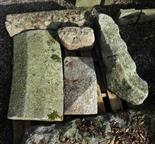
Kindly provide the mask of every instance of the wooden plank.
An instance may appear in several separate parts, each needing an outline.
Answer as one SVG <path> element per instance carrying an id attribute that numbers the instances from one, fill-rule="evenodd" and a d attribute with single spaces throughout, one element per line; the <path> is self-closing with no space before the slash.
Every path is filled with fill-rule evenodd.
<path id="1" fill-rule="evenodd" d="M 109 91 L 107 91 L 107 92 L 109 99 L 112 111 L 115 112 L 119 110 L 123 109 L 122 103 L 120 98 L 116 95 L 113 93 Z"/>
<path id="2" fill-rule="evenodd" d="M 104 101 L 102 95 L 101 90 L 99 85 L 97 85 L 97 89 L 98 101 L 98 113 L 104 113 L 105 112 L 105 108 Z"/>

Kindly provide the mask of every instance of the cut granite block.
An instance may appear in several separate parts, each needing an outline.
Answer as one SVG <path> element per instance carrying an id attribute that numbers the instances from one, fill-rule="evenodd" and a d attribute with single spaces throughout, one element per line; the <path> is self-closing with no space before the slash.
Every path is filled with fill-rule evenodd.
<path id="1" fill-rule="evenodd" d="M 65 109 L 64 111 L 66 115 L 80 115 L 97 114 L 97 84 L 96 75 L 95 73 L 93 61 L 91 57 L 66 57 L 64 61 L 64 69 L 65 89 Z"/>
<path id="2" fill-rule="evenodd" d="M 63 91 L 63 73 L 62 68 L 61 49 L 59 43 L 53 39 L 49 32 L 45 30 L 37 30 L 33 31 L 28 31 L 14 36 L 14 57 L 13 76 L 11 94 L 9 109 L 8 116 L 9 119 L 22 120 L 30 120 L 51 121 L 59 121 L 63 120 L 63 100 L 64 96 Z"/>
<path id="3" fill-rule="evenodd" d="M 92 28 L 88 27 L 79 27 L 71 26 L 73 27 L 69 26 L 71 27 L 64 27 L 59 29 L 58 31 L 58 35 L 61 42 L 64 47 L 69 50 L 77 50 L 84 49 L 82 50 L 91 49 L 93 47 L 95 40 L 94 32 Z"/>
<path id="4" fill-rule="evenodd" d="M 96 5 L 100 5 L 101 1 L 102 0 L 88 0 L 90 1 L 86 0 L 76 0 L 76 2 L 75 6 L 78 7 L 92 7 Z"/>
<path id="5" fill-rule="evenodd" d="M 90 9 L 87 8 L 83 9 L 78 8 L 80 9 L 68 10 L 63 10 L 47 11 L 37 12 L 33 12 L 18 14 L 13 14 L 7 15 L 6 22 L 5 21 L 6 28 L 11 37 L 23 31 L 35 29 L 48 29 L 57 30 L 58 27 L 63 23 L 67 23 L 74 24 L 78 26 L 83 26 L 87 21 L 85 18 L 85 12 Z"/>

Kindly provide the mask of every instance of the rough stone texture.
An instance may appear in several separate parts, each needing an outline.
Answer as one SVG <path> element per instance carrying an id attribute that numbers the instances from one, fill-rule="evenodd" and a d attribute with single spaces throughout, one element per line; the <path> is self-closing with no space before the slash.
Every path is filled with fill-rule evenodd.
<path id="1" fill-rule="evenodd" d="M 90 0 L 92 1 L 84 0 L 76 0 L 76 2 L 75 6 L 78 7 L 92 7 L 96 5 L 100 5 L 101 1 L 102 0 Z"/>
<path id="2" fill-rule="evenodd" d="M 108 116 L 97 116 L 99 117 L 95 117 L 83 118 L 83 120 L 80 119 L 70 120 L 69 121 L 64 123 L 65 124 L 54 124 L 50 126 L 43 126 L 33 127 L 26 132 L 22 144 L 38 144 L 42 143 L 47 144 L 66 144 L 64 143 L 72 144 L 76 143 L 77 144 L 97 144 L 101 142 L 104 144 L 105 143 L 109 143 L 107 142 L 111 140 L 112 135 L 107 134 L 111 132 L 110 124 L 108 121 Z M 103 131 L 106 137 L 107 135 L 106 139 L 102 134 Z M 92 130 L 91 131 L 91 126 L 94 129 Z M 89 124 L 88 125 L 88 126 L 85 125 Z M 99 132 L 100 130 L 100 134 Z"/>
<path id="3" fill-rule="evenodd" d="M 63 97 L 64 99 L 63 90 L 63 76 L 61 54 L 61 49 L 59 43 L 53 39 L 49 32 L 45 30 L 37 30 L 35 31 L 30 31 L 19 34 L 14 37 L 14 57 L 13 76 L 11 94 L 8 116 L 9 119 L 30 120 L 53 121 L 59 121 L 63 119 Z"/>
<path id="4" fill-rule="evenodd" d="M 80 26 L 84 25 L 86 23 L 86 19 L 84 17 L 84 13 L 89 9 L 84 9 L 80 8 L 82 9 L 68 10 L 45 11 L 41 12 L 32 12 L 20 14 L 15 14 L 7 15 L 6 22 L 5 21 L 6 27 L 11 37 L 25 30 L 36 29 L 48 29 L 57 30 L 58 27 L 63 23 L 69 23 Z"/>
<path id="5" fill-rule="evenodd" d="M 59 4 L 61 6 L 71 6 L 71 2 L 68 2 L 64 0 L 21 0 L 23 1 L 19 0 L 0 0 L 0 5 L 4 5 L 17 4 L 23 4 L 32 3 L 47 2 L 51 2 Z"/>
<path id="6" fill-rule="evenodd" d="M 129 102 L 136 105 L 141 104 L 142 104 L 145 99 L 148 95 L 148 87 L 147 83 L 140 78 L 136 72 L 136 66 L 134 62 L 130 56 L 127 50 L 127 47 L 125 43 L 120 36 L 118 27 L 112 19 L 112 18 L 104 14 L 100 14 L 99 17 L 99 23 L 101 27 L 101 31 L 100 46 L 101 46 L 102 54 L 107 70 L 106 79 L 107 77 L 107 85 L 109 89 L 115 93 L 120 97 L 128 102 Z"/>
<path id="7" fill-rule="evenodd" d="M 151 134 L 154 139 L 155 132 L 154 128 L 155 128 L 154 122 L 155 118 L 155 114 L 149 114 L 148 112 L 131 111 L 127 112 L 120 113 L 114 116 L 110 114 L 103 114 L 102 116 L 88 117 L 83 118 L 79 119 L 70 120 L 69 121 L 62 124 L 54 124 L 50 126 L 37 126 L 32 128 L 27 131 L 23 140 L 23 144 L 42 144 L 40 143 L 47 144 L 66 144 L 64 143 L 71 144 L 102 144 L 127 143 L 133 143 L 146 144 L 153 143 L 150 140 L 150 136 Z M 147 127 L 149 126 L 150 128 Z M 147 133 L 149 132 L 150 134 Z"/>
<path id="8" fill-rule="evenodd" d="M 137 22 L 139 23 L 146 22 L 150 21 L 155 20 L 155 9 L 146 9 L 142 10 L 142 13 L 141 10 L 130 9 L 126 9 L 126 10 L 121 9 L 120 12 L 119 20 L 118 21 L 119 25 L 132 24 Z"/>
<path id="9" fill-rule="evenodd" d="M 104 0 L 102 3 L 102 5 L 112 5 L 114 3 L 113 0 Z"/>
<path id="10" fill-rule="evenodd" d="M 69 114 L 73 115 L 74 114 L 78 115 L 87 114 L 97 114 L 97 84 L 96 75 L 94 69 L 93 61 L 92 58 L 88 57 L 66 57 L 64 61 L 64 68 L 65 88 L 65 111 L 64 109 L 65 114 Z"/>
<path id="11" fill-rule="evenodd" d="M 60 28 L 58 31 L 59 38 L 62 44 L 66 49 L 71 50 L 84 49 L 88 48 L 92 48 L 95 40 L 94 32 L 92 28 L 88 27 L 82 27 L 84 28 L 76 27 L 62 27 L 64 28 Z"/>

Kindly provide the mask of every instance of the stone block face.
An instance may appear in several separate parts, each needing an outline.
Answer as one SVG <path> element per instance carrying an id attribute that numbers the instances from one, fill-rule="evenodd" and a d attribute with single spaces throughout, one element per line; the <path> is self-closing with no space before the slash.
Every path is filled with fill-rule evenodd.
<path id="1" fill-rule="evenodd" d="M 148 86 L 146 82 L 140 78 L 136 72 L 136 66 L 129 53 L 128 52 L 127 47 L 125 43 L 121 37 L 119 33 L 119 29 L 118 27 L 112 19 L 112 18 L 104 14 L 99 14 L 99 22 L 101 29 L 101 33 L 100 44 L 105 65 L 106 65 L 107 71 L 106 77 L 107 79 L 107 85 L 110 90 L 115 93 L 120 97 L 128 102 L 129 102 L 136 105 L 141 104 L 142 104 L 145 99 L 148 95 Z"/>
<path id="2" fill-rule="evenodd" d="M 65 111 L 64 109 L 65 114 L 72 115 L 80 115 L 97 114 L 97 83 L 96 76 L 94 68 L 94 66 L 92 58 L 88 57 L 66 57 L 64 61 L 64 77 L 65 85 L 64 83 L 65 89 Z"/>
<path id="3" fill-rule="evenodd" d="M 7 15 L 6 22 L 5 21 L 6 28 L 10 36 L 15 36 L 14 35 L 26 30 L 40 29 L 44 30 L 45 29 L 51 30 L 49 29 L 55 30 L 63 23 L 71 23 L 79 26 L 83 26 L 86 22 L 86 20 L 84 17 L 84 13 L 89 9 L 82 9 L 78 8 L 80 9 L 70 10 L 59 10 L 51 11 L 33 12 L 19 14 L 15 14 Z"/>
<path id="4" fill-rule="evenodd" d="M 83 50 L 92 48 L 94 44 L 95 38 L 93 29 L 89 27 L 82 27 L 84 28 L 76 27 L 62 27 L 64 28 L 60 28 L 58 31 L 59 38 L 62 44 L 66 49 L 71 50 L 83 49 Z"/>
<path id="5" fill-rule="evenodd" d="M 45 30 L 37 30 L 33 31 L 28 31 L 14 36 L 14 57 L 13 76 L 11 94 L 8 116 L 9 119 L 29 120 L 52 121 L 59 121 L 63 120 L 63 100 L 64 96 L 63 91 L 63 75 L 62 66 L 61 49 L 59 43 L 53 39 L 49 32 Z"/>
<path id="6" fill-rule="evenodd" d="M 143 9 L 141 14 L 141 10 L 131 9 L 121 9 L 120 11 L 120 15 L 118 21 L 119 25 L 133 24 L 136 23 L 138 18 L 139 18 L 138 23 L 142 23 L 146 22 L 153 21 L 155 20 L 155 9 Z M 139 16 L 140 14 L 140 18 Z"/>
<path id="7" fill-rule="evenodd" d="M 102 0 L 88 0 L 90 1 L 86 0 L 76 0 L 76 5 L 74 6 L 79 7 L 92 7 L 96 5 L 100 5 L 101 1 Z"/>

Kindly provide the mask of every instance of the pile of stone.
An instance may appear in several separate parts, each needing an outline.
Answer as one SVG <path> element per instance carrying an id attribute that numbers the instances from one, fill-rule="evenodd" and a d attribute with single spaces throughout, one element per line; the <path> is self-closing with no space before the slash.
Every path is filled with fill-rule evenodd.
<path id="1" fill-rule="evenodd" d="M 63 121 L 63 115 L 86 115 L 97 114 L 98 110 L 97 103 L 97 78 L 92 55 L 82 56 L 85 53 L 91 53 L 95 43 L 99 43 L 99 49 L 103 59 L 102 63 L 105 63 L 106 67 L 106 71 L 107 89 L 126 101 L 136 105 L 142 104 L 148 94 L 148 88 L 147 83 L 140 78 L 136 72 L 136 66 L 129 54 L 125 43 L 120 36 L 118 27 L 115 23 L 112 18 L 104 14 L 97 14 L 98 18 L 98 23 L 100 26 L 100 31 L 95 32 L 99 34 L 100 38 L 96 38 L 90 21 L 85 18 L 85 12 L 89 10 L 78 9 L 74 10 L 68 10 L 30 13 L 20 14 L 8 15 L 6 19 L 6 27 L 9 33 L 13 38 L 14 42 L 14 58 L 13 75 L 11 95 L 8 117 L 9 119 L 20 120 L 60 121 Z M 76 55 L 77 52 L 81 52 L 81 56 Z M 72 52 L 68 55 L 65 53 Z"/>

